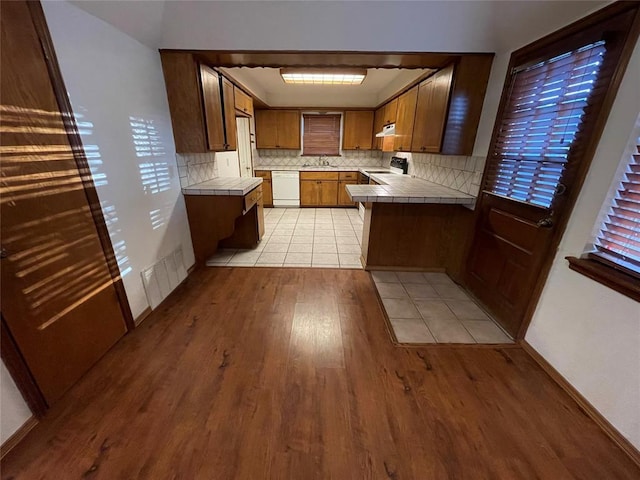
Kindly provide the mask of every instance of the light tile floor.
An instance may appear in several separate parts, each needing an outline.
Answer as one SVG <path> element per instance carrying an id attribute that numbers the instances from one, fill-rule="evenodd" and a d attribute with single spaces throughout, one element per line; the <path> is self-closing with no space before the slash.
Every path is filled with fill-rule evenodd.
<path id="1" fill-rule="evenodd" d="M 397 339 L 401 343 L 514 343 L 491 318 L 456 284 L 445 273 L 372 271 L 372 276 Z"/>
<path id="2" fill-rule="evenodd" d="M 361 268 L 360 258 L 363 223 L 356 208 L 328 208 L 324 209 L 306 208 L 265 208 L 265 237 L 254 250 L 220 250 L 206 262 L 208 266 L 274 267 Z"/>

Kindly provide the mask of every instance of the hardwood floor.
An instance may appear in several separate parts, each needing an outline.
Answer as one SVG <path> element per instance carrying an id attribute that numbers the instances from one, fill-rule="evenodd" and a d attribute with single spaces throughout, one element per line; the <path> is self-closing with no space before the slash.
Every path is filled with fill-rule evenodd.
<path id="1" fill-rule="evenodd" d="M 370 275 L 362 270 L 239 268 L 208 268 L 197 272 L 135 331 L 120 342 L 68 394 L 2 463 L 2 479 L 267 479 L 528 479 L 624 479 L 639 478 L 640 471 L 519 347 L 447 347 L 405 348 L 392 346 Z"/>

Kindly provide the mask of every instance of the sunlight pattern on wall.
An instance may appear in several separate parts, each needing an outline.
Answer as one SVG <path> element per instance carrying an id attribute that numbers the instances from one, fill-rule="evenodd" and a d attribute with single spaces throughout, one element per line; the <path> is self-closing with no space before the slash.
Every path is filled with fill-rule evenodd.
<path id="1" fill-rule="evenodd" d="M 171 186 L 170 178 L 171 178 L 169 165 L 165 158 L 166 152 L 153 120 L 148 120 L 138 117 L 129 117 L 130 124 L 136 156 L 144 158 L 149 157 L 148 161 L 144 161 L 139 164 L 139 172 L 143 188 L 146 193 L 156 194 L 170 190 Z"/>
<path id="2" fill-rule="evenodd" d="M 84 118 L 87 112 L 86 108 L 81 105 L 75 108 L 74 117 L 77 125 L 83 142 L 85 154 L 91 171 L 91 175 L 99 196 L 102 189 L 109 188 L 108 176 L 104 170 L 105 166 L 94 132 L 94 123 Z M 132 269 L 127 252 L 126 242 L 123 237 L 122 229 L 119 223 L 118 213 L 114 204 L 106 201 L 101 201 L 100 205 L 115 255 L 115 258 L 121 278 L 130 273 Z"/>

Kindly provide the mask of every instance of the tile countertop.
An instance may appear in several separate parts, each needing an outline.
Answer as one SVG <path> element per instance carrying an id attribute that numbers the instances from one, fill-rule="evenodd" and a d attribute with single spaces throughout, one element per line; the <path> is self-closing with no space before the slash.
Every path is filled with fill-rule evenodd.
<path id="1" fill-rule="evenodd" d="M 182 188 L 183 195 L 216 195 L 241 196 L 245 195 L 262 183 L 262 178 L 258 177 L 220 177 L 192 185 Z"/>
<path id="2" fill-rule="evenodd" d="M 310 165 L 312 166 L 254 166 L 254 170 L 261 171 L 358 171 L 364 173 L 375 171 L 382 171 L 389 172 L 388 168 L 376 166 L 323 166 Z"/>
<path id="3" fill-rule="evenodd" d="M 421 179 L 413 178 L 408 175 L 388 174 L 373 174 L 369 177 L 381 185 L 347 185 L 346 189 L 353 201 L 358 202 L 414 203 L 428 203 L 459 204 L 471 207 L 475 204 L 475 197 L 441 185 Z"/>

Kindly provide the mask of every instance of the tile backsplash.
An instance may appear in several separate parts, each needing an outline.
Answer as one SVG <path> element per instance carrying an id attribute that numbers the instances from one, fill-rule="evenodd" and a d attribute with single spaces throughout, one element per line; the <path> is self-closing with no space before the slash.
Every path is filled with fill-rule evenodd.
<path id="1" fill-rule="evenodd" d="M 301 166 L 305 164 L 318 164 L 318 156 L 301 156 L 300 150 L 266 149 L 260 149 L 258 152 L 258 157 L 253 159 L 255 168 L 262 166 Z M 373 150 L 367 151 L 343 151 L 341 156 L 327 156 L 321 158 L 333 165 L 358 167 L 367 166 L 382 166 L 383 156 L 382 152 Z"/>
<path id="2" fill-rule="evenodd" d="M 486 159 L 481 156 L 450 156 L 433 154 L 398 152 L 394 155 L 409 159 L 409 168 L 408 173 L 413 176 L 457 190 L 477 197 Z"/>
<path id="3" fill-rule="evenodd" d="M 448 156 L 444 155 L 402 152 L 388 153 L 373 150 L 371 151 L 344 151 L 341 156 L 328 156 L 322 158 L 334 165 L 356 167 L 371 166 L 388 167 L 392 155 L 409 159 L 409 174 L 474 196 L 478 195 L 486 158 L 479 156 Z M 181 188 L 218 177 L 218 171 L 215 152 L 192 154 L 176 154 Z M 299 150 L 268 149 L 270 150 L 258 150 L 253 160 L 255 169 L 261 166 L 301 166 L 305 164 L 317 164 L 318 157 L 302 157 Z"/>
<path id="4" fill-rule="evenodd" d="M 181 188 L 182 188 L 218 177 L 218 171 L 215 159 L 215 151 L 210 153 L 176 154 L 176 159 Z"/>

